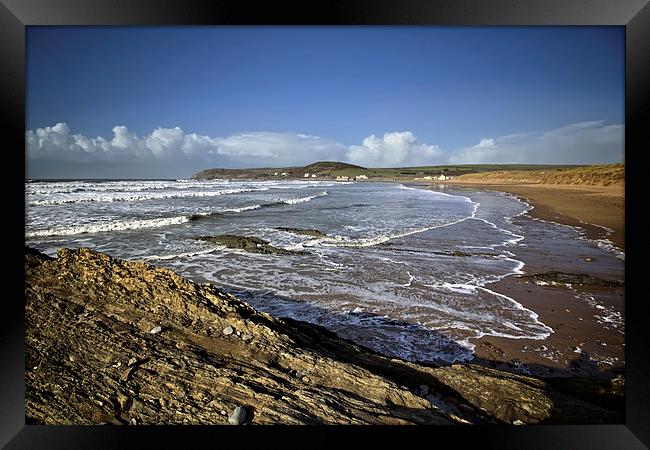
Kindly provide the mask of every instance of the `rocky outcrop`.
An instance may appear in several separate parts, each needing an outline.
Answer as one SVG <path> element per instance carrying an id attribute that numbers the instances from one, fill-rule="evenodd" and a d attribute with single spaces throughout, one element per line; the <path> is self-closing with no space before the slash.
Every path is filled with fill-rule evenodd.
<path id="1" fill-rule="evenodd" d="M 426 250 L 426 253 L 437 255 L 460 257 L 498 257 L 500 254 L 489 252 L 466 252 L 457 250 L 447 251 L 440 251 Z M 422 253 L 423 249 L 401 248 L 398 243 L 392 242 L 385 242 L 377 245 L 379 247 L 388 248 L 392 251 L 400 252 L 415 253 Z"/>
<path id="2" fill-rule="evenodd" d="M 281 227 L 276 227 L 277 230 L 286 232 L 294 234 L 309 236 L 314 237 L 327 237 L 327 234 L 315 229 L 303 229 L 299 228 Z"/>
<path id="3" fill-rule="evenodd" d="M 290 255 L 296 255 L 303 254 L 306 252 L 298 251 L 288 250 L 272 246 L 266 241 L 255 237 L 251 237 L 232 235 L 218 235 L 216 236 L 206 236 L 198 237 L 197 239 L 220 245 L 224 245 L 229 248 L 241 249 L 249 252 L 267 254 Z"/>
<path id="4" fill-rule="evenodd" d="M 616 414 L 552 390 L 543 381 L 473 365 L 430 367 L 386 357 L 343 339 L 320 327 L 289 319 L 277 319 L 208 284 L 196 284 L 169 270 L 137 261 L 127 262 L 87 249 L 72 250 L 62 249 L 54 259 L 31 250 L 25 252 L 26 387 L 25 408 L 28 423 L 61 424 L 331 424 L 431 424 L 519 422 L 524 423 L 609 423 L 622 420 Z"/>
<path id="5" fill-rule="evenodd" d="M 551 271 L 542 273 L 520 276 L 521 279 L 527 280 L 540 285 L 549 285 L 553 286 L 570 284 L 574 286 L 599 287 L 621 287 L 624 283 L 616 280 L 606 279 L 585 274 L 562 273 L 564 272 Z"/>

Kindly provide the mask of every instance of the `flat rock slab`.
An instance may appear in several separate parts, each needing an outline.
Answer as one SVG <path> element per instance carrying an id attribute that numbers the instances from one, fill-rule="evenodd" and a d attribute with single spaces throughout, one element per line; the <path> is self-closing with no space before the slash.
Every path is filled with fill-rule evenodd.
<path id="1" fill-rule="evenodd" d="M 229 248 L 237 249 L 241 249 L 249 252 L 267 254 L 290 255 L 296 255 L 305 254 L 305 252 L 299 251 L 288 250 L 272 246 L 267 241 L 254 237 L 231 235 L 219 235 L 215 236 L 201 236 L 196 239 L 220 245 L 224 245 Z"/>
<path id="2" fill-rule="evenodd" d="M 291 227 L 276 227 L 277 230 L 286 232 L 294 234 L 309 236 L 314 237 L 327 237 L 327 234 L 315 229 L 289 228 Z"/>

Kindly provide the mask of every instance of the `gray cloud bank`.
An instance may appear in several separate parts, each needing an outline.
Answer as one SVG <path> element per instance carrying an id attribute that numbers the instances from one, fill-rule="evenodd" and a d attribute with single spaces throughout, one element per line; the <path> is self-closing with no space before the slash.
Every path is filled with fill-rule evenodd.
<path id="1" fill-rule="evenodd" d="M 437 145 L 420 142 L 411 131 L 389 132 L 380 137 L 372 135 L 364 139 L 361 144 L 348 146 L 333 140 L 306 134 L 269 132 L 251 132 L 235 134 L 225 137 L 213 137 L 186 132 L 180 128 L 156 128 L 149 135 L 138 136 L 125 126 L 114 126 L 112 138 L 97 137 L 90 138 L 81 134 L 73 134 L 66 123 L 26 131 L 27 178 L 175 178 L 188 177 L 196 171 L 213 167 L 239 168 L 300 166 L 321 160 L 337 160 L 369 167 L 391 167 L 425 165 L 502 163 L 555 164 L 594 164 L 622 162 L 624 155 L 624 126 L 620 124 L 606 124 L 603 120 L 572 124 L 560 128 L 542 132 L 532 132 L 484 138 L 474 146 L 452 150 L 444 150 Z"/>

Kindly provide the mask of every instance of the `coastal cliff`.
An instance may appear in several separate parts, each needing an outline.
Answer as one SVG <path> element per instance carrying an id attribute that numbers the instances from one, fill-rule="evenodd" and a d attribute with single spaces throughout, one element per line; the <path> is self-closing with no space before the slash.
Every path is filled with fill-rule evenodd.
<path id="1" fill-rule="evenodd" d="M 431 367 L 386 357 L 339 337 L 321 327 L 289 319 L 280 319 L 257 311 L 243 301 L 209 284 L 197 284 L 165 269 L 138 261 L 126 262 L 89 249 L 61 249 L 55 259 L 25 247 L 26 392 L 25 403 L 27 423 L 52 424 L 338 424 L 623 423 L 622 415 L 559 391 L 543 380 L 473 364 Z"/>

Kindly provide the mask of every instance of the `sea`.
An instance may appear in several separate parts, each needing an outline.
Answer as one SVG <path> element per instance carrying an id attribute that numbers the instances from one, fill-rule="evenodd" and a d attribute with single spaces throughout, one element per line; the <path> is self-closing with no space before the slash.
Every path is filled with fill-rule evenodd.
<path id="1" fill-rule="evenodd" d="M 581 229 L 533 219 L 527 213 L 531 206 L 507 194 L 448 185 L 416 186 L 397 183 L 294 180 L 249 181 L 180 179 L 176 180 L 28 180 L 25 184 L 25 244 L 54 257 L 59 248 L 87 247 L 125 260 L 140 260 L 170 269 L 197 282 L 208 282 L 277 317 L 288 317 L 321 325 L 342 336 L 388 356 L 434 364 L 470 361 L 474 353 L 473 337 L 497 336 L 515 339 L 545 339 L 554 331 L 517 300 L 491 289 L 491 284 L 506 277 L 524 273 L 524 263 L 517 257 L 519 251 L 535 244 L 534 236 L 552 236 L 554 251 L 598 259 L 617 269 L 623 266 L 624 254 L 606 240 L 590 241 Z M 278 248 L 300 250 L 301 254 L 257 254 L 197 239 L 224 234 L 257 237 Z M 315 237 L 281 231 L 281 227 L 319 230 L 327 236 Z"/>

